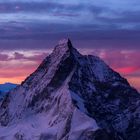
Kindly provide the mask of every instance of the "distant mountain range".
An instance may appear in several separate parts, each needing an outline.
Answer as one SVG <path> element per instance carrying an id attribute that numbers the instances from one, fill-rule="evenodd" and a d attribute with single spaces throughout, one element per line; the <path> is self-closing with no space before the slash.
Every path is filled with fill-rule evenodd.
<path id="1" fill-rule="evenodd" d="M 3 83 L 5 84 L 0 84 L 0 92 L 3 92 L 4 93 L 9 91 L 17 86 L 17 84 L 9 83 Z"/>
<path id="2" fill-rule="evenodd" d="M 51 54 L 47 56 L 35 72 L 30 75 L 24 82 L 15 89 L 10 91 L 8 95 L 3 98 L 0 103 L 0 140 L 140 140 L 140 94 L 118 73 L 113 70 L 98 57 L 97 56 L 85 55 L 80 54 L 72 45 L 71 41 L 66 39 L 59 42 Z M 13 86 L 6 84 L 7 90 Z"/>
<path id="3" fill-rule="evenodd" d="M 13 89 L 17 86 L 17 84 L 9 83 L 3 83 L 5 84 L 0 84 L 0 100 L 4 98 L 5 97 L 7 92 Z"/>

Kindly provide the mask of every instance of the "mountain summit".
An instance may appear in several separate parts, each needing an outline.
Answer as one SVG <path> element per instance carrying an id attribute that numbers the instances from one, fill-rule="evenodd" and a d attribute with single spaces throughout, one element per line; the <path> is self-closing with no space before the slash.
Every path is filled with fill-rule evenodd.
<path id="1" fill-rule="evenodd" d="M 81 55 L 73 46 L 69 38 L 64 40 L 60 41 L 51 54 L 45 58 L 36 71 L 26 78 L 22 84 L 10 92 L 0 103 L 0 139 L 5 140 L 139 140 L 140 134 L 140 94 L 133 88 L 129 84 L 121 75 L 114 71 L 98 57 L 89 55 Z"/>

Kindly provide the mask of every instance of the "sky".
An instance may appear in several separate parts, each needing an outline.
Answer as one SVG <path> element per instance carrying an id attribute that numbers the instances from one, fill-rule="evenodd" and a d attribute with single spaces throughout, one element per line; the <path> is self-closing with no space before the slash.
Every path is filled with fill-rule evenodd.
<path id="1" fill-rule="evenodd" d="M 123 76 L 128 79 L 132 86 L 136 87 L 140 91 L 140 44 L 140 1 L 138 0 L 97 0 L 69 0 L 71 1 L 63 0 L 29 0 L 0 0 L 0 83 L 10 82 L 17 83 L 21 83 L 27 76 L 33 72 L 44 58 L 49 54 L 60 39 L 66 38 L 70 38 L 73 44 L 81 53 L 86 54 L 91 54 L 100 56 L 109 65 Z"/>

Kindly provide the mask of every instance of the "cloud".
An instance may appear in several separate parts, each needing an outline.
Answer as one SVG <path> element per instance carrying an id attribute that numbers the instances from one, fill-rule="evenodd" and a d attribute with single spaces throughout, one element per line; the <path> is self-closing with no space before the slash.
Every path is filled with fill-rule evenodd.
<path id="1" fill-rule="evenodd" d="M 0 12 L 2 13 L 19 12 L 23 12 L 27 13 L 31 12 L 32 13 L 43 12 L 48 13 L 49 11 L 49 13 L 53 12 L 51 13 L 62 12 L 67 12 L 78 11 L 84 8 L 84 5 L 78 4 L 74 5 L 76 4 L 68 4 L 64 3 L 66 4 L 59 2 L 61 3 L 55 2 L 45 2 L 47 1 L 41 2 L 21 2 L 18 1 L 14 2 L 1 2 L 0 5 Z"/>
<path id="2" fill-rule="evenodd" d="M 109 40 L 107 39 L 113 40 L 117 39 L 118 40 L 130 40 L 138 42 L 140 35 L 140 27 L 139 12 L 140 14 L 139 5 L 139 0 L 132 1 L 128 0 L 127 2 L 118 0 L 117 2 L 111 0 L 107 1 L 103 0 L 97 1 L 81 1 L 77 0 L 73 1 L 66 1 L 62 0 L 58 1 L 53 0 L 51 2 L 43 0 L 39 1 L 35 0 L 28 1 L 26 0 L 22 0 L 19 2 L 18 0 L 2 1 L 0 3 L 0 21 L 1 19 L 0 28 L 1 35 L 0 36 L 0 40 L 30 40 L 28 39 L 37 40 L 50 40 L 54 41 L 67 36 L 76 40 L 80 41 L 84 39 L 85 41 L 92 40 Z"/>
<path id="3" fill-rule="evenodd" d="M 10 61 L 22 61 L 20 60 L 25 61 L 32 61 L 39 62 L 43 59 L 48 56 L 48 53 L 46 52 L 47 53 L 43 52 L 39 52 L 35 51 L 37 52 L 33 52 L 30 54 L 29 55 L 27 51 L 27 55 L 25 52 L 25 54 L 20 52 L 11 52 L 11 54 L 8 54 L 4 53 L 0 54 L 0 60 L 1 62 L 5 61 L 9 61 L 7 62 L 10 63 Z"/>
<path id="4" fill-rule="evenodd" d="M 9 60 L 9 56 L 6 54 L 1 54 L 0 52 L 0 61 L 8 61 Z"/>
<path id="5" fill-rule="evenodd" d="M 3 54 L 0 54 L 0 83 L 3 83 L 7 81 L 16 83 L 20 83 L 23 80 L 30 74 L 34 71 L 44 58 L 48 55 L 47 50 L 46 53 L 42 51 L 26 51 L 22 52 L 18 51 L 19 52 L 8 51 L 10 52 L 3 52 Z"/>
<path id="6" fill-rule="evenodd" d="M 103 15 L 105 14 L 98 16 L 96 15 L 97 20 L 101 21 L 105 24 L 113 24 L 117 25 L 118 24 L 120 28 L 123 28 L 125 24 L 126 26 L 126 28 L 135 29 L 140 29 L 140 28 L 139 28 L 136 26 L 140 24 L 139 13 L 140 15 L 140 10 L 136 11 L 125 11 L 119 12 L 117 13 L 116 11 L 112 11 L 111 9 L 110 13 L 114 13 L 113 16 L 109 16 L 109 14 L 107 15 Z"/>
<path id="7" fill-rule="evenodd" d="M 120 71 L 119 72 L 124 74 L 127 75 L 131 74 L 139 70 L 140 70 L 140 69 L 137 65 L 137 67 L 133 66 L 129 67 L 116 68 L 116 71 Z M 133 74 L 133 76 L 134 76 L 134 75 Z M 139 76 L 140 76 L 140 75 L 139 74 Z"/>
<path id="8" fill-rule="evenodd" d="M 119 33 L 113 31 L 111 35 L 111 31 L 101 32 L 103 31 L 98 32 L 94 31 L 88 32 L 80 32 L 76 31 L 78 32 L 67 33 L 59 32 L 61 33 L 53 34 L 45 34 L 40 36 L 40 38 L 38 34 L 35 38 L 30 37 L 32 36 L 27 36 L 25 40 L 24 36 L 19 39 L 15 39 L 17 38 L 15 37 L 11 39 L 0 39 L 0 51 L 9 50 L 29 50 L 27 51 L 34 50 L 51 50 L 57 45 L 58 41 L 64 38 L 70 38 L 74 47 L 78 48 L 82 48 L 89 49 L 93 50 L 97 48 L 100 49 L 112 49 L 116 50 L 118 49 L 123 50 L 121 49 L 136 50 L 140 50 L 140 45 L 139 34 L 137 30 L 136 33 L 131 31 L 126 31 L 126 33 L 123 33 L 123 31 Z M 133 34 L 135 33 L 136 35 Z"/>
<path id="9" fill-rule="evenodd" d="M 15 52 L 14 55 L 14 57 L 10 59 L 12 60 L 16 60 L 21 61 L 19 60 L 32 61 L 39 62 L 43 59 L 49 54 L 47 53 L 43 53 L 35 55 L 35 54 L 31 56 L 25 56 L 24 54 L 17 52 Z"/>

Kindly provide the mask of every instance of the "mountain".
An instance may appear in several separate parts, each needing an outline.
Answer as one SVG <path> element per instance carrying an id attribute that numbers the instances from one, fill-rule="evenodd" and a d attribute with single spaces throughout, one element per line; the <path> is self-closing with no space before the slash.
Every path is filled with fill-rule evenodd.
<path id="1" fill-rule="evenodd" d="M 13 89 L 18 85 L 16 84 L 10 83 L 6 83 L 4 84 L 0 84 L 0 100 L 4 98 L 5 95 L 6 97 L 6 92 L 7 92 Z"/>
<path id="2" fill-rule="evenodd" d="M 44 61 L 40 65 L 35 72 L 28 77 L 26 79 L 22 84 L 13 90 L 4 98 L 0 104 L 0 140 L 139 140 L 140 134 L 140 95 L 137 90 L 130 86 L 126 79 L 122 78 L 118 73 L 114 71 L 98 57 L 89 55 L 82 55 L 73 47 L 71 42 L 68 38 L 59 42 L 50 55 L 46 57 Z"/>
<path id="3" fill-rule="evenodd" d="M 5 84 L 0 84 L 0 91 L 5 93 L 6 92 L 10 91 L 10 90 L 15 88 L 17 85 L 18 84 L 8 83 L 3 83 Z"/>

